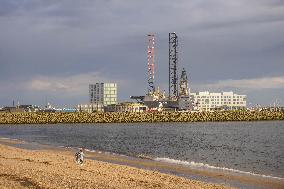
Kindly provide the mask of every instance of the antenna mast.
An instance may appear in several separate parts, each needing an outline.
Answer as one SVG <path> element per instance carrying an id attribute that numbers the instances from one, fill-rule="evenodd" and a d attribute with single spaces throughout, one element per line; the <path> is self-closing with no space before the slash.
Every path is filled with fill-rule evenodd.
<path id="1" fill-rule="evenodd" d="M 148 34 L 148 47 L 147 51 L 148 73 L 148 95 L 150 95 L 154 94 L 155 89 L 154 84 L 154 49 L 155 39 L 154 34 Z"/>

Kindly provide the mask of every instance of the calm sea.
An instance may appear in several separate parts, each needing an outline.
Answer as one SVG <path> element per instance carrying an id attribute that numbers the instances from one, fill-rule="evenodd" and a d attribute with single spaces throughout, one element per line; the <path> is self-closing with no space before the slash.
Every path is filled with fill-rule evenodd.
<path id="1" fill-rule="evenodd" d="M 154 160 L 182 164 L 191 166 L 195 166 L 246 172 L 284 178 L 284 121 L 273 121 L 269 122 L 224 122 L 190 123 L 143 123 L 121 124 L 67 124 L 45 125 L 0 125 L 0 138 L 8 138 L 17 139 L 56 146 L 77 147 L 83 147 L 92 150 L 116 153 L 136 157 L 140 155 L 148 156 Z"/>

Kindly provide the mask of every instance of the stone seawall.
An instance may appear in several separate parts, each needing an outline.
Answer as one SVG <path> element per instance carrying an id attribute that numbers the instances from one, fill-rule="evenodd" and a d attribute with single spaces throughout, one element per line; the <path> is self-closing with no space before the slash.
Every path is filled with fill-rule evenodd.
<path id="1" fill-rule="evenodd" d="M 195 122 L 218 121 L 247 121 L 270 120 L 284 120 L 284 112 L 279 112 L 263 111 L 259 112 L 239 111 L 224 111 L 220 112 L 197 112 L 193 113 L 185 112 L 157 112 L 135 113 L 131 112 L 115 113 L 52 113 L 44 113 L 40 112 L 36 113 L 0 113 L 0 124 L 45 124 L 68 123 L 120 123 L 143 122 Z"/>

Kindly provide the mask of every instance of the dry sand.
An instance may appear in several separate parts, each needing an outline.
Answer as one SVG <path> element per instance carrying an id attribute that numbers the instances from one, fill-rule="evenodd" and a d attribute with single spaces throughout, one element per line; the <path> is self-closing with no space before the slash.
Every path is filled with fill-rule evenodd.
<path id="1" fill-rule="evenodd" d="M 78 165 L 74 162 L 73 152 L 69 151 L 47 150 L 26 150 L 0 144 L 0 188 L 83 188 L 93 188 L 104 189 L 108 188 L 119 189 L 144 189 L 163 188 L 168 189 L 172 188 L 181 189 L 188 189 L 193 188 L 199 189 L 204 188 L 208 189 L 215 188 L 230 188 L 221 185 L 213 184 L 207 184 L 199 181 L 195 181 L 154 171 L 144 170 L 136 168 L 92 160 L 87 159 L 82 166 Z"/>

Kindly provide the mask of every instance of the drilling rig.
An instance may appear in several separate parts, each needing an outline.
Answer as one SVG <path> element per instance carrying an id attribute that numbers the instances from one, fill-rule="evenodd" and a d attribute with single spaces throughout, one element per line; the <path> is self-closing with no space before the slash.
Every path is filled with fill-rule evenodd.
<path id="1" fill-rule="evenodd" d="M 148 83 L 147 90 L 147 94 L 144 96 L 132 96 L 129 98 L 137 100 L 137 102 L 142 103 L 143 103 L 151 108 L 158 107 L 159 103 L 160 100 L 165 99 L 165 94 L 160 91 L 159 87 L 155 87 L 155 35 L 153 34 L 148 34 L 147 37 L 147 83 Z"/>
<path id="2" fill-rule="evenodd" d="M 187 74 L 184 68 L 183 68 L 180 79 L 179 88 L 180 86 L 180 91 L 178 101 L 179 105 L 179 109 L 182 110 L 189 110 L 193 108 L 192 98 L 191 100 L 190 95 L 190 90 L 188 84 L 188 79 Z"/>
<path id="3" fill-rule="evenodd" d="M 168 80 L 169 84 L 169 93 L 166 99 L 165 92 L 161 93 L 159 87 L 155 87 L 155 81 L 154 83 L 155 75 L 155 60 L 154 62 L 155 54 L 155 34 L 147 34 L 147 41 L 148 42 L 147 49 L 147 83 L 148 81 L 147 94 L 144 96 L 131 96 L 130 98 L 135 100 L 148 106 L 150 110 L 154 110 L 163 107 L 164 109 L 187 110 L 192 109 L 192 102 L 191 104 L 189 89 L 188 84 L 188 80 L 185 69 L 183 69 L 181 74 L 180 83 L 178 83 L 178 38 L 177 34 L 174 32 L 169 34 L 169 76 Z"/>
<path id="4" fill-rule="evenodd" d="M 153 95 L 155 91 L 154 80 L 155 66 L 154 61 L 155 51 L 154 47 L 155 43 L 155 39 L 154 34 L 148 34 L 148 39 L 147 56 L 148 74 L 148 94 L 146 94 L 150 96 Z"/>
<path id="5" fill-rule="evenodd" d="M 144 99 L 144 101 L 158 101 L 166 97 L 165 96 L 165 95 L 160 92 L 159 87 L 156 88 L 154 83 L 155 73 L 155 63 L 154 59 L 155 55 L 155 35 L 153 34 L 148 34 L 148 40 L 147 53 L 147 57 L 148 75 L 148 92 Z"/>
<path id="6" fill-rule="evenodd" d="M 169 33 L 169 100 L 176 101 L 178 98 L 178 77 L 177 73 L 178 55 L 178 37 L 174 31 L 173 33 Z"/>

